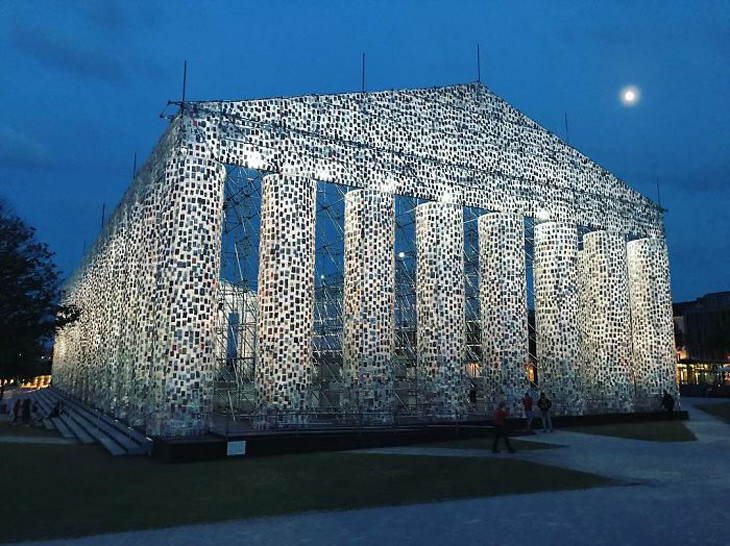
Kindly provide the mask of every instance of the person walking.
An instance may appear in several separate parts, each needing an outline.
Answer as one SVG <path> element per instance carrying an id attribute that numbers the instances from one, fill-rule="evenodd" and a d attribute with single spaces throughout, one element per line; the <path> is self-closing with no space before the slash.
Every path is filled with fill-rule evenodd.
<path id="1" fill-rule="evenodd" d="M 505 402 L 500 402 L 494 413 L 493 419 L 494 431 L 494 439 L 492 449 L 493 453 L 499 453 L 498 444 L 500 438 L 504 438 L 505 444 L 510 454 L 515 452 L 514 448 L 510 444 L 506 428 L 506 419 L 508 414 Z"/>
<path id="2" fill-rule="evenodd" d="M 553 433 L 553 427 L 550 414 L 552 403 L 548 397 L 542 391 L 538 400 L 537 405 L 540 410 L 543 429 L 543 432 L 548 432 L 548 430 Z"/>
<path id="3" fill-rule="evenodd" d="M 522 400 L 526 422 L 526 430 L 531 433 L 531 426 L 533 418 L 533 407 L 534 401 L 528 390 L 525 394 Z"/>

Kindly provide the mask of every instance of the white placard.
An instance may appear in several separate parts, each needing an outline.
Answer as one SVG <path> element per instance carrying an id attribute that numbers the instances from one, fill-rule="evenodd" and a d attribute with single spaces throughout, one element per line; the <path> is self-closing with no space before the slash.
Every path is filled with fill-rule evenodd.
<path id="1" fill-rule="evenodd" d="M 246 441 L 228 441 L 227 444 L 227 456 L 241 456 L 246 454 Z"/>

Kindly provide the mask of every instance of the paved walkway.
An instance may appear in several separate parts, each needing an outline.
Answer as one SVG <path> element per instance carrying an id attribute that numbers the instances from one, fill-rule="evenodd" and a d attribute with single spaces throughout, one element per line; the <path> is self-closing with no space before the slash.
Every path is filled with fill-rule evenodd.
<path id="1" fill-rule="evenodd" d="M 683 406 L 690 411 L 692 420 L 686 424 L 699 437 L 697 442 L 665 444 L 562 432 L 537 436 L 534 440 L 567 445 L 567 449 L 524 451 L 515 455 L 521 459 L 594 472 L 616 478 L 626 485 L 579 491 L 553 492 L 338 512 L 313 513 L 92 537 L 71 541 L 54 541 L 45 544 L 116 545 L 215 545 L 242 544 L 265 545 L 292 544 L 392 544 L 400 546 L 428 544 L 571 545 L 575 544 L 606 545 L 706 545 L 730 543 L 728 508 L 730 504 L 730 474 L 728 467 L 730 448 L 730 426 L 692 407 L 696 401 L 684 399 Z M 491 457 L 495 455 L 478 451 L 423 448 L 396 448 L 401 452 L 410 454 L 417 450 L 430 455 Z M 395 447 L 380 452 L 394 453 Z"/>
<path id="2" fill-rule="evenodd" d="M 486 457 L 515 458 L 599 474 L 613 478 L 622 482 L 652 484 L 663 484 L 669 481 L 704 480 L 713 478 L 726 481 L 730 487 L 730 473 L 727 468 L 730 462 L 727 458 L 711 457 L 711 453 L 726 451 L 730 455 L 730 426 L 706 413 L 693 409 L 696 403 L 706 403 L 707 399 L 684 399 L 684 408 L 691 410 L 691 420 L 684 423 L 698 438 L 698 442 L 683 442 L 663 443 L 584 434 L 558 430 L 553 433 L 539 433 L 533 436 L 518 438 L 522 440 L 566 446 L 570 449 L 548 449 L 519 451 L 515 454 L 496 454 L 483 450 L 457 449 L 411 446 L 361 450 L 362 453 L 377 453 L 455 457 Z"/>

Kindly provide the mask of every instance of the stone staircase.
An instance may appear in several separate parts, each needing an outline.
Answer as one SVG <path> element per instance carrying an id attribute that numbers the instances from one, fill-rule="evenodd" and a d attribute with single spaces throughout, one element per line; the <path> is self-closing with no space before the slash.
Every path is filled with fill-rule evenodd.
<path id="1" fill-rule="evenodd" d="M 135 455 L 149 455 L 152 450 L 152 440 L 133 428 L 51 387 L 35 391 L 30 395 L 33 401 L 37 402 L 41 411 L 41 415 L 49 415 L 55 404 L 60 400 L 63 405 L 63 413 L 58 417 L 43 419 L 44 426 L 49 429 L 55 429 L 65 438 L 72 439 L 84 444 L 100 444 L 114 456 Z"/>

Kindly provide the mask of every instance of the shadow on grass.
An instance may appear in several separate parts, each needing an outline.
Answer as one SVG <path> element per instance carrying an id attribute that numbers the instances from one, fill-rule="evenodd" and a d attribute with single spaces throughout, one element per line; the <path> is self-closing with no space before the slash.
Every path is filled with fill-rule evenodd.
<path id="1" fill-rule="evenodd" d="M 572 427 L 566 430 L 573 432 L 649 441 L 660 442 L 678 442 L 695 441 L 697 437 L 680 421 L 658 421 L 654 422 L 610 424 L 592 426 Z"/>
<path id="2" fill-rule="evenodd" d="M 456 465 L 444 464 L 442 457 L 324 453 L 252 459 L 236 459 L 181 465 L 165 465 L 143 458 L 112 458 L 96 446 L 53 446 L 0 444 L 0 459 L 4 463 L 0 478 L 0 486 L 12 500 L 0 529 L 0 541 L 58 538 L 201 523 L 316 510 L 336 510 L 437 501 L 452 499 L 595 487 L 612 483 L 608 479 L 591 474 L 515 460 L 464 458 Z"/>

